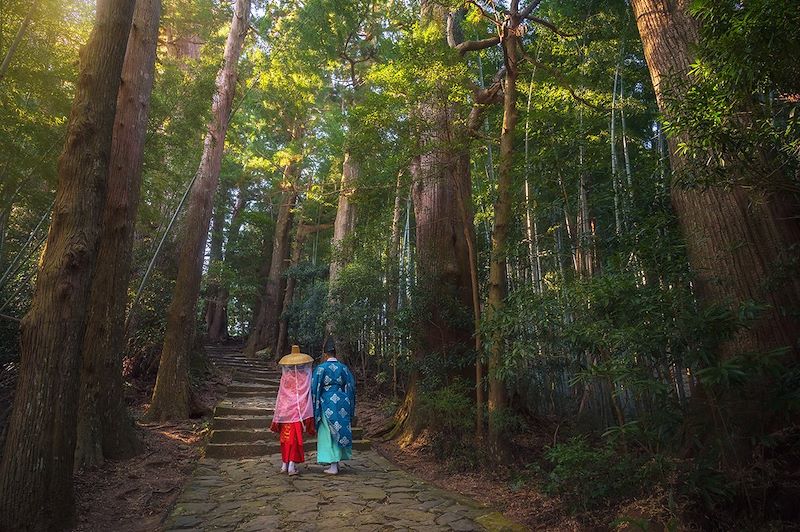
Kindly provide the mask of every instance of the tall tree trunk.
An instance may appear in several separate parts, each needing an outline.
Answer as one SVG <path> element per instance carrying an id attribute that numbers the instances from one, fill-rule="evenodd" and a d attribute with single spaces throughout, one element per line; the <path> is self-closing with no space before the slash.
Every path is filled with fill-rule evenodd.
<path id="1" fill-rule="evenodd" d="M 619 177 L 619 173 L 618 169 L 619 163 L 617 151 L 617 144 L 615 132 L 616 126 L 617 87 L 619 82 L 619 64 L 618 64 L 614 75 L 612 93 L 612 100 L 610 124 L 611 173 L 612 174 L 613 194 L 614 215 L 615 223 L 615 231 L 618 236 L 622 234 L 622 222 Z"/>
<path id="2" fill-rule="evenodd" d="M 213 198 L 218 185 L 225 138 L 230 118 L 237 77 L 237 65 L 249 26 L 250 0 L 236 0 L 230 30 L 226 41 L 223 62 L 216 79 L 216 90 L 212 105 L 212 119 L 205 137 L 203 151 L 195 182 L 191 191 L 188 209 L 183 225 L 177 279 L 167 318 L 167 326 L 156 383 L 147 417 L 152 420 L 184 419 L 190 415 L 189 356 L 195 331 L 197 302 L 199 295 L 205 246 L 208 235 Z"/>
<path id="3" fill-rule="evenodd" d="M 308 233 L 307 226 L 301 224 L 298 226 L 292 246 L 289 267 L 296 266 L 299 262 L 305 239 Z M 282 316 L 279 319 L 279 328 L 275 352 L 277 356 L 281 356 L 281 354 L 286 352 L 286 348 L 288 345 L 288 319 Z M 289 277 L 286 281 L 286 286 L 283 297 L 282 310 L 285 311 L 291 303 L 293 298 L 296 281 L 296 277 Z"/>
<path id="4" fill-rule="evenodd" d="M 226 310 L 221 301 L 220 297 L 224 290 L 218 277 L 208 282 L 205 310 L 206 335 L 209 342 L 218 342 L 227 336 L 227 327 Z M 224 233 L 229 191 L 229 187 L 222 187 L 219 191 L 217 206 L 215 206 L 212 221 L 211 239 L 209 259 L 209 265 L 210 269 L 219 267 L 223 260 Z"/>
<path id="5" fill-rule="evenodd" d="M 161 0 L 137 0 L 119 90 L 109 166 L 108 190 L 94 277 L 83 344 L 80 399 L 75 460 L 76 468 L 97 466 L 106 458 L 116 459 L 133 456 L 139 450 L 139 442 L 124 401 L 121 358 L 124 340 L 124 328 L 135 220 L 138 207 L 145 137 L 153 79 L 161 6 Z"/>
<path id="6" fill-rule="evenodd" d="M 511 220 L 511 192 L 514 148 L 513 144 L 518 114 L 516 106 L 517 92 L 516 86 L 519 60 L 518 51 L 520 47 L 518 32 L 520 21 L 518 15 L 512 15 L 503 31 L 502 40 L 505 52 L 506 68 L 504 83 L 503 121 L 500 140 L 500 159 L 498 176 L 497 197 L 494 207 L 495 215 L 493 228 L 489 277 L 489 289 L 486 313 L 486 319 L 490 320 L 504 308 L 507 281 L 506 276 L 506 251 L 509 224 Z M 495 332 L 491 335 L 488 368 L 488 378 L 489 388 L 487 405 L 489 417 L 489 443 L 499 456 L 506 454 L 502 439 L 501 415 L 506 406 L 506 396 L 505 383 L 497 376 L 502 363 L 502 355 L 505 348 L 505 339 L 501 332 Z"/>
<path id="7" fill-rule="evenodd" d="M 333 258 L 330 265 L 329 284 L 329 300 L 333 303 L 333 294 L 341 269 L 352 260 L 352 247 L 346 240 L 352 233 L 355 226 L 356 211 L 355 206 L 350 200 L 354 186 L 359 177 L 360 165 L 354 160 L 350 149 L 345 149 L 337 210 L 334 225 L 334 231 L 332 242 Z M 350 339 L 343 336 L 336 331 L 334 324 L 327 324 L 336 342 L 337 355 L 347 361 L 351 355 Z"/>
<path id="8" fill-rule="evenodd" d="M 796 195 L 754 191 L 735 185 L 729 188 L 715 187 L 705 189 L 672 187 L 672 201 L 687 243 L 689 259 L 695 274 L 698 294 L 706 304 L 723 304 L 735 309 L 741 304 L 751 300 L 768 305 L 758 321 L 721 347 L 722 357 L 748 351 L 766 352 L 787 345 L 800 357 L 800 319 L 796 310 L 800 307 L 800 278 L 796 275 L 781 275 L 781 265 L 790 264 L 790 254 L 800 240 L 800 204 Z M 668 87 L 679 99 L 681 88 L 690 85 L 688 70 L 693 59 L 692 48 L 698 41 L 698 24 L 688 13 L 689 0 L 676 0 L 667 4 L 656 0 L 631 0 L 659 106 L 668 119 L 670 110 L 665 97 Z M 687 139 L 674 137 L 668 139 L 669 155 L 673 170 L 680 171 L 687 169 L 687 162 L 678 151 L 679 144 Z M 734 165 L 728 170 L 737 177 L 747 171 Z"/>
<path id="9" fill-rule="evenodd" d="M 21 325 L 21 365 L 13 409 L 9 422 L 0 469 L 0 530 L 59 530 L 75 521 L 75 512 L 72 479 L 75 446 L 81 346 L 85 330 L 90 287 L 95 265 L 106 193 L 113 126 L 123 63 L 135 2 L 99 0 L 95 27 L 82 54 L 81 69 L 68 126 L 66 143 L 58 164 L 59 177 L 51 225 L 31 306 Z"/>
<path id="10" fill-rule="evenodd" d="M 464 197 L 471 198 L 467 130 L 457 124 L 459 114 L 463 111 L 447 100 L 446 92 L 443 88 L 416 108 L 421 125 L 419 133 L 420 154 L 410 169 L 412 181 L 411 188 L 416 227 L 416 295 L 420 313 L 415 325 L 416 337 L 413 347 L 413 357 L 418 360 L 426 356 L 454 357 L 469 350 L 473 332 L 470 319 L 461 319 L 472 314 L 472 301 L 468 245 L 465 237 L 462 214 L 459 208 L 459 189 Z M 423 24 L 435 24 L 443 39 L 447 13 L 443 7 L 425 3 L 422 9 Z M 406 398 L 406 407 L 402 409 L 414 423 L 417 385 L 416 376 L 412 375 Z"/>
<path id="11" fill-rule="evenodd" d="M 426 115 L 434 120 L 428 124 L 433 129 L 423 134 L 425 150 L 412 170 L 412 193 L 416 225 L 417 279 L 418 286 L 415 292 L 423 301 L 422 318 L 419 323 L 419 344 L 415 349 L 417 357 L 433 353 L 439 356 L 451 356 L 470 347 L 473 328 L 449 313 L 448 309 L 458 308 L 468 316 L 472 315 L 472 297 L 469 261 L 470 256 L 457 196 L 459 191 L 453 184 L 458 182 L 463 195 L 469 197 L 471 186 L 469 179 L 469 159 L 463 143 L 460 147 L 448 115 L 451 110 L 445 102 L 427 107 Z"/>
<path id="12" fill-rule="evenodd" d="M 283 295 L 285 286 L 285 273 L 289 256 L 289 246 L 293 215 L 293 210 L 298 197 L 297 192 L 292 188 L 282 193 L 275 229 L 270 266 L 257 316 L 245 350 L 248 356 L 252 356 L 258 351 L 265 348 L 270 350 L 273 357 L 277 357 L 277 344 L 279 328 L 279 319 L 282 312 Z M 291 163 L 286 169 L 285 174 L 289 179 L 293 188 L 295 175 L 299 168 L 298 163 Z"/>
<path id="13" fill-rule="evenodd" d="M 228 306 L 230 294 L 229 287 L 223 278 L 222 284 L 219 290 L 215 307 L 215 311 L 209 319 L 208 324 L 209 338 L 223 339 L 228 338 Z M 242 215 L 247 204 L 246 189 L 241 185 L 234 205 L 225 246 L 223 252 L 223 261 L 228 261 L 230 250 L 235 248 L 243 221 Z"/>

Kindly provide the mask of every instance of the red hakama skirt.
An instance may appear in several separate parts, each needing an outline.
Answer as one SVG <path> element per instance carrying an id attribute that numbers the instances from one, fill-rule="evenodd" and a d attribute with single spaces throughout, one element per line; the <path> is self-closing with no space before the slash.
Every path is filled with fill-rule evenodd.
<path id="1" fill-rule="evenodd" d="M 300 463 L 304 463 L 303 432 L 303 425 L 305 425 L 310 434 L 314 434 L 314 422 L 313 418 L 309 418 L 302 423 L 298 421 L 287 423 L 272 423 L 271 430 L 279 433 L 279 439 L 281 448 L 282 462 L 286 463 L 290 462 Z"/>

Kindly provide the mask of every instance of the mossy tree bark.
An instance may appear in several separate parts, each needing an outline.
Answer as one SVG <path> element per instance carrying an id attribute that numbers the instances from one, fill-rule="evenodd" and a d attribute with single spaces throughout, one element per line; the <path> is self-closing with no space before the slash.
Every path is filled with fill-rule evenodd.
<path id="1" fill-rule="evenodd" d="M 427 100 L 419 104 L 415 110 L 420 126 L 418 133 L 419 154 L 410 166 L 411 192 L 416 223 L 416 260 L 417 282 L 414 292 L 418 309 L 415 326 L 415 339 L 412 347 L 414 359 L 419 360 L 425 356 L 462 357 L 471 349 L 473 330 L 469 247 L 465 235 L 461 205 L 468 205 L 471 192 L 467 128 L 459 124 L 463 119 L 461 109 L 447 101 L 447 91 L 443 88 Z M 414 370 L 397 421 L 400 426 L 394 433 L 409 433 L 417 426 L 416 408 L 421 376 Z M 446 8 L 426 2 L 422 5 L 421 18 L 423 25 L 435 25 L 440 34 L 442 46 L 446 46 L 445 26 L 447 17 Z M 471 377 L 470 373 L 455 370 L 451 376 Z"/>
<path id="2" fill-rule="evenodd" d="M 354 191 L 353 188 L 359 177 L 360 167 L 353 157 L 350 149 L 345 149 L 337 208 L 334 224 L 334 231 L 332 241 L 333 258 L 330 265 L 329 278 L 329 300 L 333 302 L 334 298 L 333 294 L 342 268 L 351 262 L 353 253 L 352 246 L 347 239 L 351 236 L 355 226 L 356 216 L 355 205 L 349 200 Z M 351 353 L 350 342 L 336 331 L 334 325 L 329 323 L 328 328 L 330 333 L 334 336 L 338 356 L 346 361 L 350 359 Z"/>

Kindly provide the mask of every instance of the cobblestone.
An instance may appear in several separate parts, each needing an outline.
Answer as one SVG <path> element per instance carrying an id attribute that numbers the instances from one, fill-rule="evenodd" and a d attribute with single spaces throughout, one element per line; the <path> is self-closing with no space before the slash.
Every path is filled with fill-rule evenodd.
<path id="1" fill-rule="evenodd" d="M 374 451 L 354 452 L 354 458 L 346 463 L 338 476 L 326 476 L 315 462 L 315 453 L 307 453 L 307 463 L 300 465 L 300 475 L 292 477 L 279 473 L 280 455 L 235 460 L 203 459 L 186 485 L 165 525 L 165 531 L 184 530 L 258 532 L 279 530 L 332 532 L 338 530 L 381 531 L 409 530 L 432 531 L 520 531 L 525 529 L 505 519 L 498 512 L 467 501 L 463 496 L 448 493 L 398 469 Z"/>

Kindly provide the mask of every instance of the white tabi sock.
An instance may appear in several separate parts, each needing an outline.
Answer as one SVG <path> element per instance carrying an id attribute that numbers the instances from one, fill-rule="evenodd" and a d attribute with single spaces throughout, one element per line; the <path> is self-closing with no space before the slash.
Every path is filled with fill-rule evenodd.
<path id="1" fill-rule="evenodd" d="M 338 474 L 338 463 L 331 463 L 329 467 L 329 468 L 324 470 L 324 473 L 331 474 Z"/>
<path id="2" fill-rule="evenodd" d="M 286 462 L 282 462 L 282 464 L 280 472 L 283 473 L 287 472 L 287 468 L 288 464 Z"/>
<path id="3" fill-rule="evenodd" d="M 292 461 L 290 461 L 288 467 L 288 473 L 291 475 L 297 474 L 297 471 L 295 463 Z"/>

